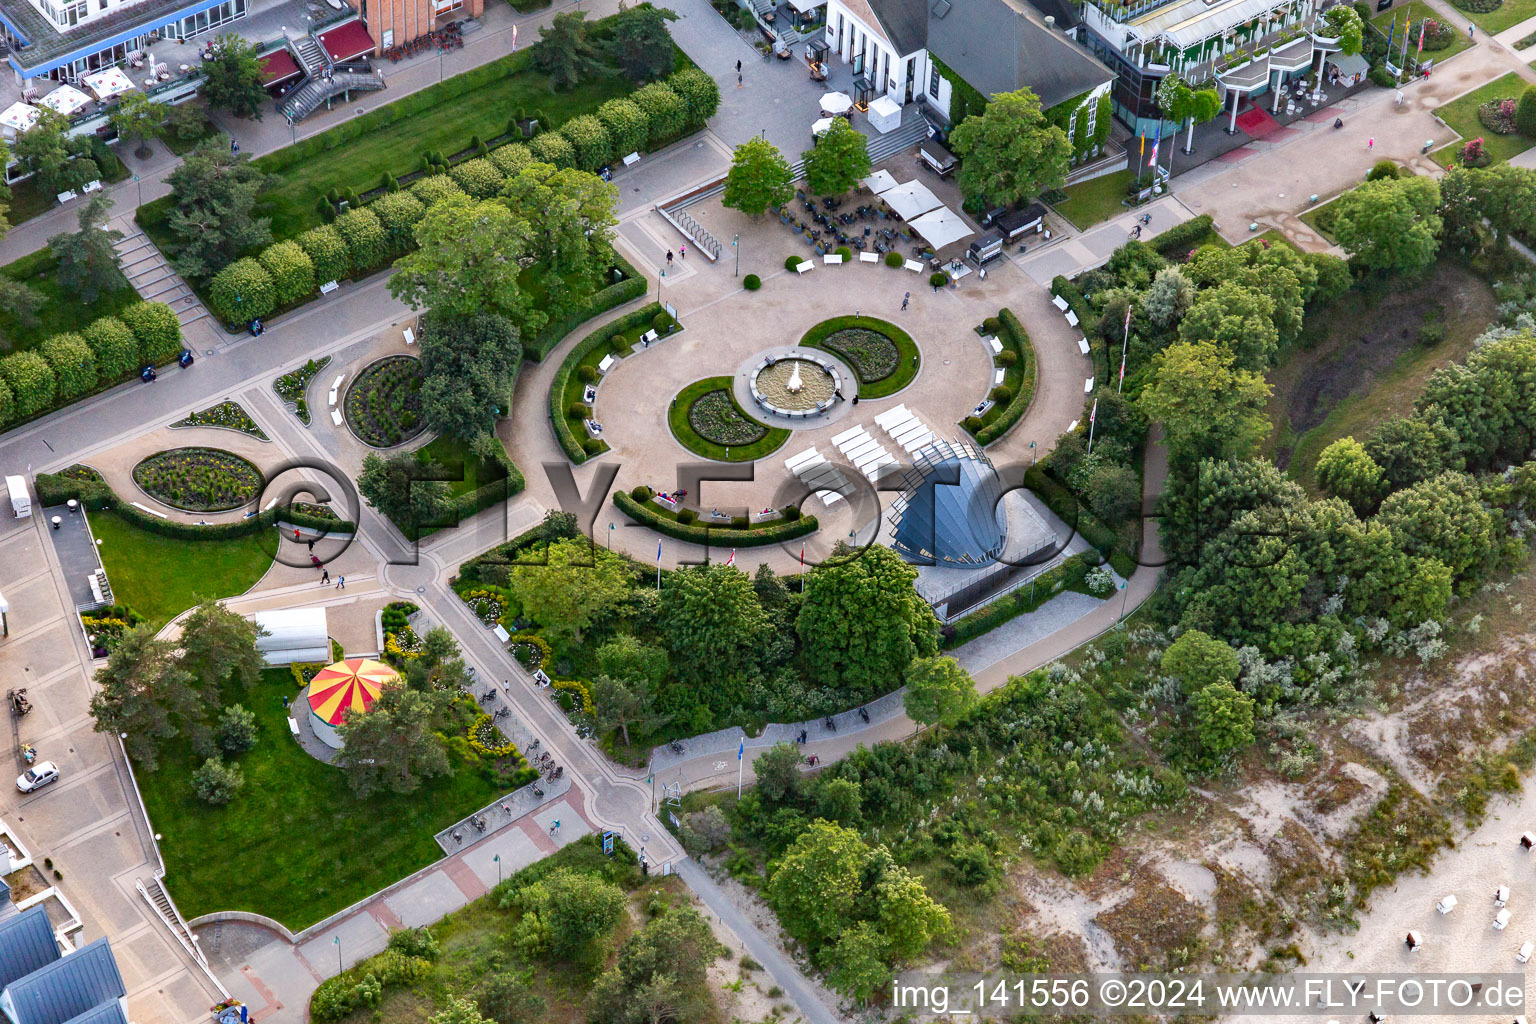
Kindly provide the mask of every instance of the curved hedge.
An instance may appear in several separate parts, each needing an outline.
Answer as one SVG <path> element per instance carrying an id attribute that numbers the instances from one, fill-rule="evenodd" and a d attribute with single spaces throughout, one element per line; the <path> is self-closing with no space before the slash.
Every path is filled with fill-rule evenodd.
<path id="1" fill-rule="evenodd" d="M 836 317 L 820 322 L 807 331 L 799 342 L 801 346 L 828 351 L 849 365 L 857 376 L 859 369 L 853 361 L 825 342 L 829 336 L 843 330 L 854 329 L 867 329 L 883 335 L 894 343 L 898 353 L 896 369 L 884 377 L 870 381 L 858 377 L 858 397 L 863 400 L 887 397 L 905 388 L 915 376 L 921 364 L 920 352 L 912 338 L 898 326 L 878 318 L 860 315 Z"/>
<path id="2" fill-rule="evenodd" d="M 89 510 L 109 509 L 134 526 L 159 535 L 185 540 L 230 539 L 254 534 L 281 524 L 323 530 L 332 535 L 343 535 L 356 533 L 356 525 L 348 521 L 314 516 L 294 510 L 267 510 L 235 522 L 206 525 L 175 522 L 142 511 L 119 497 L 95 471 L 82 466 L 74 466 L 60 474 L 38 473 L 34 479 L 40 504 L 46 506 L 60 504 L 72 498 Z"/>
<path id="3" fill-rule="evenodd" d="M 804 516 L 794 521 L 782 520 L 766 525 L 743 528 L 695 524 L 683 525 L 648 503 L 637 502 L 628 492 L 614 491 L 613 504 L 630 519 L 666 536 L 687 542 L 719 546 L 729 545 L 737 548 L 763 546 L 806 536 L 816 531 L 820 525 L 814 516 Z"/>
<path id="4" fill-rule="evenodd" d="M 577 465 L 609 448 L 605 443 L 599 442 L 600 448 L 590 454 L 583 446 L 584 439 L 576 435 L 569 423 L 564 405 L 564 396 L 570 380 L 582 358 L 601 346 L 609 345 L 616 336 L 649 324 L 662 309 L 657 303 L 651 303 L 619 317 L 592 332 L 572 347 L 560 365 L 552 381 L 549 394 L 549 413 L 557 441 L 568 458 Z"/>
<path id="5" fill-rule="evenodd" d="M 1162 232 L 1148 240 L 1147 244 L 1160 255 L 1167 259 L 1182 258 L 1187 251 L 1213 231 L 1213 220 L 1211 214 L 1202 214 Z"/>
<path id="6" fill-rule="evenodd" d="M 650 285 L 628 261 L 614 252 L 614 267 L 623 275 L 623 279 L 607 286 L 591 295 L 581 308 L 558 320 L 551 320 L 530 342 L 524 341 L 524 358 L 538 363 L 568 335 L 583 323 L 602 313 L 645 295 Z"/>
<path id="7" fill-rule="evenodd" d="M 973 435 L 978 444 L 985 446 L 999 439 L 1020 420 L 1031 404 L 1036 374 L 1036 362 L 1032 344 L 1025 330 L 1011 310 L 1004 308 L 999 312 L 1000 338 L 1004 345 L 1004 351 L 1015 351 L 1018 360 L 1006 369 L 1004 385 L 1013 388 L 1013 395 L 1001 410 L 989 410 L 989 417 Z"/>

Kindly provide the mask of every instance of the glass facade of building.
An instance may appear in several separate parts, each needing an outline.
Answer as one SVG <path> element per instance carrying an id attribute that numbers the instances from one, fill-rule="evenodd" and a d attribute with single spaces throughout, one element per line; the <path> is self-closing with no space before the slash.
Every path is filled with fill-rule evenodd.
<path id="1" fill-rule="evenodd" d="M 890 518 L 895 528 L 893 546 L 906 560 L 914 564 L 971 567 L 991 563 L 1001 554 L 1007 536 L 1001 482 L 984 453 L 971 445 L 938 441 L 918 451 L 911 466 L 904 473 L 904 491 L 891 505 Z"/>

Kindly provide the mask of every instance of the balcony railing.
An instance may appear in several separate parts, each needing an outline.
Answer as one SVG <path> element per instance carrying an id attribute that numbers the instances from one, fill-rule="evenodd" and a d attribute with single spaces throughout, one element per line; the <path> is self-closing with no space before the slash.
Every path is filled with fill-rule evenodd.
<path id="1" fill-rule="evenodd" d="M 1139 0 L 1135 3 L 1128 0 L 1085 0 L 1089 5 L 1094 7 L 1116 24 L 1128 22 L 1168 5 L 1177 0 Z"/>

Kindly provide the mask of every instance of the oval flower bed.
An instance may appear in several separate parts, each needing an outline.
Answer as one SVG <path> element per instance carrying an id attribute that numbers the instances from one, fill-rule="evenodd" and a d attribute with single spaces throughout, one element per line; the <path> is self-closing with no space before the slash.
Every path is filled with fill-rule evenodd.
<path id="1" fill-rule="evenodd" d="M 169 506 L 192 512 L 215 512 L 235 509 L 254 501 L 260 493 L 263 482 L 261 472 L 249 460 L 222 449 L 189 447 L 163 451 L 150 455 L 135 466 L 132 473 L 134 481 L 151 497 Z"/>
<path id="2" fill-rule="evenodd" d="M 920 362 L 918 347 L 910 336 L 894 324 L 867 316 L 845 316 L 826 320 L 812 327 L 801 340 L 801 346 L 828 351 L 848 364 L 858 379 L 858 394 L 861 399 L 884 398 L 904 388 L 916 375 Z"/>
<path id="3" fill-rule="evenodd" d="M 353 381 L 344 397 L 344 415 L 349 427 L 365 443 L 377 448 L 393 447 L 414 438 L 424 430 L 419 393 L 422 378 L 419 360 L 411 356 L 398 355 L 385 358 L 366 367 Z"/>
<path id="4" fill-rule="evenodd" d="M 686 449 L 705 458 L 723 461 L 751 461 L 768 455 L 787 442 L 791 431 L 778 427 L 769 427 L 750 416 L 737 402 L 732 391 L 733 379 L 727 375 L 694 381 L 677 394 L 669 410 L 668 421 L 673 434 Z"/>
<path id="5" fill-rule="evenodd" d="M 728 389 L 720 389 L 706 393 L 694 402 L 688 413 L 689 424 L 705 439 L 724 446 L 747 445 L 767 434 L 768 427 L 747 417 L 740 411 Z"/>
<path id="6" fill-rule="evenodd" d="M 496 758 L 511 756 L 517 753 L 517 747 L 497 729 L 492 715 L 482 713 L 475 718 L 468 729 L 467 738 L 472 749 L 484 756 Z"/>
<path id="7" fill-rule="evenodd" d="M 1516 133 L 1515 115 L 1517 102 L 1514 98 L 1502 98 L 1483 103 L 1477 109 L 1477 118 L 1484 127 L 1498 135 L 1511 135 Z"/>

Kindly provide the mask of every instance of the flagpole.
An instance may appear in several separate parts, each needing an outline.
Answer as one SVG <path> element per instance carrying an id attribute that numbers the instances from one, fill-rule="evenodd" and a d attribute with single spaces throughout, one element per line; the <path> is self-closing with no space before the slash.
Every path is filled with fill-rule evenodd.
<path id="1" fill-rule="evenodd" d="M 1087 454 L 1091 455 L 1095 427 L 1096 425 L 1096 412 L 1097 400 L 1096 397 L 1090 415 L 1090 436 L 1088 442 Z"/>
<path id="2" fill-rule="evenodd" d="M 1117 393 L 1123 393 L 1123 383 L 1125 371 L 1128 342 L 1129 327 L 1131 316 L 1131 310 L 1128 300 L 1128 306 L 1124 330 L 1122 346 L 1122 361 L 1120 366 L 1119 379 L 1117 386 Z"/>
<path id="3" fill-rule="evenodd" d="M 744 754 L 744 738 L 740 743 L 738 751 L 738 801 L 741 797 Z"/>

